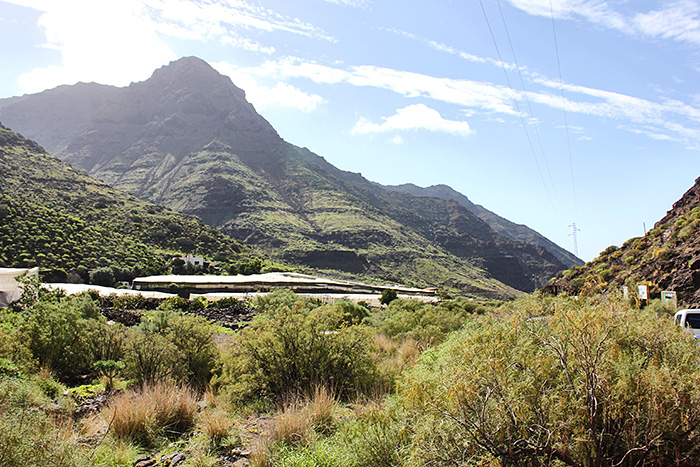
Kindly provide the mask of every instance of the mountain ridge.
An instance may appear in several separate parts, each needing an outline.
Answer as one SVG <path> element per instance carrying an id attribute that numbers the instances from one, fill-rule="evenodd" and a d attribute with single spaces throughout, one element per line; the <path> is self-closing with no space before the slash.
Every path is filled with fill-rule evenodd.
<path id="1" fill-rule="evenodd" d="M 330 273 L 421 285 L 444 285 L 470 293 L 509 297 L 540 287 L 564 265 L 542 247 L 514 241 L 497 233 L 465 207 L 454 201 L 422 198 L 382 189 L 358 174 L 338 169 L 307 149 L 286 143 L 245 98 L 245 93 L 199 58 L 188 57 L 156 70 L 150 79 L 121 88 L 88 85 L 62 87 L 10 101 L 0 100 L 0 119 L 46 146 L 51 152 L 107 183 L 143 199 L 201 218 L 204 222 L 267 253 L 270 257 Z M 87 88 L 89 96 L 72 96 Z M 48 99 L 50 110 L 43 107 Z"/>
<path id="2" fill-rule="evenodd" d="M 497 232 L 514 240 L 529 243 L 543 247 L 551 253 L 567 267 L 584 265 L 584 261 L 532 229 L 523 224 L 517 224 L 496 214 L 480 205 L 470 201 L 467 196 L 444 184 L 423 187 L 410 183 L 396 185 L 379 185 L 386 189 L 405 192 L 417 196 L 432 196 L 447 200 L 452 199 L 464 206 L 484 221 Z"/>

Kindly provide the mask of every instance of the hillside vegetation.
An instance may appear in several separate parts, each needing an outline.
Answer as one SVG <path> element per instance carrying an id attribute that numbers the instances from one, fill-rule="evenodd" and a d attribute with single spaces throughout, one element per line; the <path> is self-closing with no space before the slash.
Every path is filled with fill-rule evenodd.
<path id="1" fill-rule="evenodd" d="M 636 296 L 637 284 L 649 284 L 652 297 L 657 298 L 662 290 L 672 290 L 677 292 L 679 301 L 689 306 L 700 307 L 700 179 L 692 186 L 664 217 L 643 237 L 629 239 L 621 247 L 611 246 L 605 250 L 595 259 L 582 267 L 573 267 L 559 274 L 551 283 L 559 289 L 568 293 L 590 295 L 607 291 L 619 291 L 624 284 L 629 287 L 632 295 Z"/>
<path id="2" fill-rule="evenodd" d="M 63 278 L 71 270 L 85 280 L 89 271 L 98 268 L 112 267 L 127 280 L 136 275 L 159 272 L 165 269 L 173 256 L 195 252 L 210 261 L 218 261 L 221 267 L 230 269 L 234 264 L 247 262 L 253 255 L 250 249 L 190 216 L 185 216 L 137 199 L 97 181 L 47 153 L 38 145 L 0 125 L 0 267 L 39 267 L 63 272 Z"/>

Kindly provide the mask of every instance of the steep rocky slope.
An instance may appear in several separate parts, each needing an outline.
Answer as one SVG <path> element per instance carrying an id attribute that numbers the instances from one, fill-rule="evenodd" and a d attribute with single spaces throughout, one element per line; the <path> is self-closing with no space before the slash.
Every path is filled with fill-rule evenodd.
<path id="1" fill-rule="evenodd" d="M 258 247 L 274 258 L 333 274 L 416 285 L 449 286 L 479 295 L 510 296 L 539 287 L 565 266 L 541 246 L 514 241 L 494 231 L 486 223 L 455 201 L 421 197 L 384 190 L 357 174 L 341 171 L 310 151 L 287 144 L 251 106 L 240 89 L 201 60 L 190 56 L 155 71 L 151 79 L 122 88 L 90 84 L 64 86 L 38 94 L 0 101 L 0 121 L 38 141 L 57 156 L 109 184 L 138 197 L 199 218 L 235 238 Z"/>
<path id="2" fill-rule="evenodd" d="M 636 293 L 636 285 L 649 282 L 652 298 L 658 298 L 661 290 L 672 290 L 677 292 L 679 301 L 687 305 L 696 307 L 700 306 L 700 177 L 696 182 L 653 228 L 645 236 L 628 240 L 619 248 L 612 246 L 601 253 L 599 257 L 580 268 L 572 268 L 559 274 L 552 284 L 564 291 L 575 294 L 580 293 L 589 293 L 604 290 L 618 290 L 624 285 L 629 286 L 632 293 Z"/>

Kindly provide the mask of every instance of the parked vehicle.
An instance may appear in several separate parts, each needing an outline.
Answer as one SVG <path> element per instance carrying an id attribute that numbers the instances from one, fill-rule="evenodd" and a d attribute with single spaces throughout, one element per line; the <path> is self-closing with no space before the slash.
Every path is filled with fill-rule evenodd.
<path id="1" fill-rule="evenodd" d="M 692 333 L 695 339 L 700 339 L 700 309 L 683 309 L 676 312 L 674 319 L 676 323 L 685 328 Z"/>

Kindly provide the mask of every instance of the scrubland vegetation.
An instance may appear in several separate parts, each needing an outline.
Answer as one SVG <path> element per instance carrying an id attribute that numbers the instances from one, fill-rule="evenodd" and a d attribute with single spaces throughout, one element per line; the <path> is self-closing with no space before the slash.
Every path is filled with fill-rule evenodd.
<path id="1" fill-rule="evenodd" d="M 70 297 L 40 291 L 29 284 L 24 301 L 0 313 L 0 466 L 130 466 L 142 456 L 184 455 L 179 465 L 216 466 L 247 458 L 252 466 L 373 466 L 546 465 L 600 466 L 607 465 L 697 465 L 700 415 L 700 353 L 692 337 L 674 324 L 669 311 L 657 305 L 640 311 L 613 297 L 580 298 L 531 296 L 512 302 L 486 305 L 458 298 L 433 305 L 398 299 L 378 311 L 345 301 L 325 304 L 279 290 L 253 303 L 259 314 L 239 331 L 226 330 L 195 315 L 183 313 L 181 299 L 168 300 L 144 315 L 141 324 L 130 328 L 107 321 L 89 295 Z"/>

